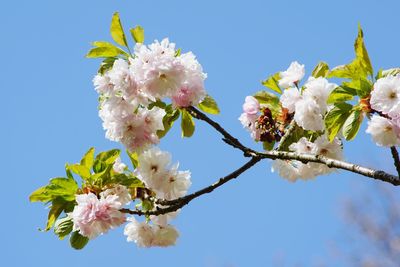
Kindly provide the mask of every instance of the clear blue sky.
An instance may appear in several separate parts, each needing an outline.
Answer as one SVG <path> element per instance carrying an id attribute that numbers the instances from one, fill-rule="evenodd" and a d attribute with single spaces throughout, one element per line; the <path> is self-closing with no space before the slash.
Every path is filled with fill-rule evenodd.
<path id="1" fill-rule="evenodd" d="M 304 63 L 309 73 L 321 58 L 333 66 L 349 62 L 353 57 L 353 44 L 359 21 L 364 29 L 366 42 L 374 67 L 388 68 L 400 65 L 398 16 L 399 2 L 384 0 L 355 1 L 351 0 L 323 1 L 134 1 L 2 1 L 0 24 L 2 54 L 0 67 L 2 102 L 0 106 L 1 122 L 2 202 L 0 260 L 2 266 L 105 266 L 127 264 L 131 266 L 217 267 L 240 266 L 272 266 L 282 254 L 289 266 L 302 262 L 306 267 L 327 257 L 327 242 L 337 238 L 344 226 L 338 217 L 340 198 L 354 193 L 353 185 L 369 185 L 374 182 L 359 176 L 339 173 L 308 182 L 288 183 L 270 172 L 270 163 L 264 161 L 239 178 L 210 195 L 196 200 L 182 211 L 175 223 L 182 233 L 177 246 L 166 249 L 139 249 L 132 243 L 127 243 L 120 229 L 98 238 L 81 251 L 71 250 L 67 240 L 60 241 L 51 233 L 40 233 L 36 228 L 44 226 L 47 211 L 40 205 L 27 202 L 30 192 L 47 182 L 49 178 L 62 175 L 65 162 L 76 162 L 90 146 L 103 150 L 121 146 L 106 139 L 97 112 L 97 97 L 91 82 L 100 61 L 83 58 L 93 40 L 110 40 L 109 25 L 113 11 L 119 11 L 125 28 L 139 24 L 145 28 L 147 42 L 168 37 L 185 51 L 194 51 L 209 77 L 206 82 L 209 93 L 218 101 L 223 114 L 215 118 L 246 144 L 256 147 L 238 121 L 244 97 L 261 89 L 260 81 L 268 75 L 285 68 L 294 60 Z M 199 121 L 194 138 L 182 140 L 178 129 L 174 129 L 161 144 L 161 148 L 172 152 L 175 160 L 179 160 L 182 168 L 192 170 L 193 190 L 199 189 L 239 166 L 244 160 L 240 153 L 222 143 L 216 133 Z M 373 147 L 371 140 L 364 135 L 345 147 L 346 158 L 352 161 L 393 171 L 388 150 Z"/>

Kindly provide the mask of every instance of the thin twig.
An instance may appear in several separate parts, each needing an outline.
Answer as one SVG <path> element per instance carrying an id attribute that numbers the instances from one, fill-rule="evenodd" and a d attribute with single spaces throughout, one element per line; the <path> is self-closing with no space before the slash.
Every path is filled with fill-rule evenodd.
<path id="1" fill-rule="evenodd" d="M 211 185 L 204 188 L 193 193 L 177 199 L 171 200 L 156 200 L 156 204 L 162 205 L 163 206 L 168 206 L 164 208 L 159 208 L 153 211 L 149 211 L 145 212 L 140 210 L 136 210 L 122 209 L 121 212 L 138 215 L 159 215 L 168 213 L 173 212 L 181 208 L 189 203 L 189 202 L 198 197 L 205 194 L 210 193 L 227 182 L 236 178 L 241 174 L 253 166 L 263 158 L 257 157 L 252 157 L 249 161 L 239 168 L 226 176 L 221 178 L 216 182 Z"/>
<path id="2" fill-rule="evenodd" d="M 200 111 L 194 107 L 191 106 L 185 109 L 195 118 L 206 122 L 216 130 L 222 134 L 224 138 L 223 137 L 223 141 L 230 145 L 243 151 L 245 155 L 245 156 L 250 157 L 255 155 L 255 151 L 247 147 L 240 143 L 240 141 L 227 132 L 223 127 L 216 122 L 211 119 L 205 114 Z"/>
<path id="3" fill-rule="evenodd" d="M 393 146 L 389 149 L 391 149 L 392 156 L 394 161 L 394 164 L 396 168 L 397 172 L 400 178 L 400 161 L 399 154 L 395 146 Z"/>
<path id="4" fill-rule="evenodd" d="M 296 127 L 296 123 L 294 119 L 293 119 L 289 125 L 287 129 L 281 139 L 279 144 L 276 149 L 278 151 L 282 150 L 283 145 L 285 145 L 285 144 L 288 139 L 292 134 Z"/>

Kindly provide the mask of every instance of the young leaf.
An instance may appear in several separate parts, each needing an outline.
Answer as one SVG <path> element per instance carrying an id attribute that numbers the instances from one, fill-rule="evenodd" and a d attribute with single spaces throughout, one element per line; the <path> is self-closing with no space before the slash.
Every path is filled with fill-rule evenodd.
<path id="1" fill-rule="evenodd" d="M 83 165 L 77 164 L 72 164 L 74 165 L 69 165 L 68 168 L 74 173 L 80 176 L 82 179 L 87 180 L 89 179 L 91 175 L 90 173 L 90 169 Z"/>
<path id="2" fill-rule="evenodd" d="M 81 235 L 78 231 L 76 231 L 72 233 L 70 239 L 70 245 L 75 249 L 79 250 L 85 247 L 89 241 L 89 238 L 86 237 Z"/>
<path id="3" fill-rule="evenodd" d="M 346 120 L 343 125 L 343 129 L 342 131 L 343 135 L 348 141 L 354 139 L 358 132 L 361 125 L 361 123 L 363 119 L 363 114 L 361 110 L 357 109 L 353 109 L 351 113 Z"/>
<path id="4" fill-rule="evenodd" d="M 329 71 L 329 67 L 327 63 L 322 61 L 318 63 L 318 64 L 314 69 L 312 73 L 312 76 L 316 78 L 321 77 L 326 77 Z"/>
<path id="5" fill-rule="evenodd" d="M 136 152 L 132 152 L 132 153 L 127 150 L 126 152 L 128 155 L 134 168 L 137 168 L 139 166 L 138 155 Z"/>
<path id="6" fill-rule="evenodd" d="M 58 236 L 60 240 L 64 239 L 65 236 L 69 235 L 72 231 L 73 227 L 73 223 L 72 218 L 67 216 L 68 217 L 61 218 L 56 221 L 54 225 L 54 233 Z"/>
<path id="7" fill-rule="evenodd" d="M 200 110 L 201 110 L 207 113 L 216 115 L 220 113 L 220 111 L 216 102 L 210 95 L 206 95 L 202 102 L 200 102 L 198 106 Z"/>
<path id="8" fill-rule="evenodd" d="M 262 81 L 262 85 L 263 85 L 280 94 L 282 93 L 282 92 L 278 84 L 278 82 L 280 78 L 280 73 L 278 72 L 271 76 L 266 79 L 267 80 Z"/>
<path id="9" fill-rule="evenodd" d="M 279 106 L 279 97 L 274 94 L 264 91 L 258 91 L 254 96 L 254 98 L 256 98 L 260 104 L 271 104 L 275 105 L 278 104 Z"/>
<path id="10" fill-rule="evenodd" d="M 277 95 L 264 91 L 258 91 L 254 96 L 263 107 L 268 107 L 271 111 L 274 116 L 274 117 L 279 115 L 280 114 L 282 109 L 280 105 L 279 98 Z"/>
<path id="11" fill-rule="evenodd" d="M 136 43 L 144 43 L 144 29 L 140 26 L 139 25 L 134 28 L 130 29 L 131 34 Z"/>
<path id="12" fill-rule="evenodd" d="M 115 60 L 117 60 L 117 57 L 108 57 L 110 58 L 105 58 L 102 62 L 99 69 L 98 68 L 98 73 L 102 75 L 108 70 L 112 68 L 114 64 Z"/>
<path id="13" fill-rule="evenodd" d="M 336 87 L 331 93 L 328 98 L 327 101 L 328 104 L 333 104 L 335 103 L 348 101 L 353 99 L 354 96 L 357 95 L 357 91 L 354 89 L 347 87 Z"/>
<path id="14" fill-rule="evenodd" d="M 56 220 L 64 209 L 67 203 L 63 199 L 59 198 L 53 200 L 50 211 L 49 211 L 47 223 L 45 230 L 46 231 L 50 230 Z"/>
<path id="15" fill-rule="evenodd" d="M 181 117 L 181 123 L 182 137 L 191 137 L 193 134 L 195 129 L 195 125 L 192 116 L 184 109 L 182 109 L 181 112 L 182 116 Z"/>
<path id="16" fill-rule="evenodd" d="M 115 12 L 113 15 L 110 29 L 111 35 L 114 41 L 118 44 L 122 46 L 128 47 L 128 46 L 125 35 L 123 29 L 118 12 Z"/>
<path id="17" fill-rule="evenodd" d="M 267 151 L 269 151 L 273 149 L 275 144 L 275 141 L 271 142 L 272 143 L 268 142 L 263 142 L 263 149 Z"/>
<path id="18" fill-rule="evenodd" d="M 107 164 L 113 164 L 117 158 L 118 158 L 120 154 L 120 150 L 118 149 L 113 149 L 111 150 L 99 153 L 96 157 L 96 160 L 100 160 L 106 163 Z"/>
<path id="19" fill-rule="evenodd" d="M 89 149 L 81 160 L 80 164 L 88 168 L 89 169 L 91 169 L 93 165 L 94 161 L 94 153 L 95 149 L 93 147 Z"/>
<path id="20" fill-rule="evenodd" d="M 382 70 L 381 73 L 381 77 L 385 77 L 391 75 L 389 76 L 394 76 L 400 74 L 400 68 L 390 68 L 392 69 Z"/>
<path id="21" fill-rule="evenodd" d="M 361 96 L 359 97 L 363 98 L 369 95 L 372 89 L 372 83 L 368 80 L 364 78 L 357 78 L 359 79 L 354 79 L 349 82 L 343 82 L 343 86 L 348 88 L 349 89 L 353 89 L 356 91 L 356 95 Z"/>
<path id="22" fill-rule="evenodd" d="M 365 46 L 363 36 L 363 32 L 361 27 L 359 24 L 358 29 L 358 35 L 355 41 L 354 46 L 357 60 L 358 58 L 359 60 L 361 65 L 368 75 L 373 75 L 373 71 L 369 56 Z"/>
<path id="23" fill-rule="evenodd" d="M 351 108 L 352 110 L 352 105 L 348 104 L 344 102 L 339 102 L 341 103 L 336 103 L 334 107 L 329 111 L 325 117 L 325 122 L 326 128 L 328 132 L 328 137 L 329 141 L 332 141 L 340 130 L 345 122 L 347 118 L 350 114 Z"/>
<path id="24" fill-rule="evenodd" d="M 50 180 L 49 184 L 36 190 L 30 195 L 29 200 L 32 202 L 49 202 L 57 198 L 62 198 L 66 201 L 74 201 L 76 192 L 78 190 L 78 186 L 74 179 L 67 178 L 54 178 Z"/>
<path id="25" fill-rule="evenodd" d="M 180 113 L 179 110 L 172 110 L 171 112 L 167 112 L 165 116 L 163 118 L 163 122 L 164 130 L 158 130 L 157 133 L 158 137 L 161 138 L 165 136 L 172 127 L 174 123 L 179 117 Z"/>
<path id="26" fill-rule="evenodd" d="M 100 58 L 115 57 L 121 54 L 126 53 L 124 52 L 118 48 L 114 47 L 95 47 L 90 50 L 86 56 L 88 58 Z"/>

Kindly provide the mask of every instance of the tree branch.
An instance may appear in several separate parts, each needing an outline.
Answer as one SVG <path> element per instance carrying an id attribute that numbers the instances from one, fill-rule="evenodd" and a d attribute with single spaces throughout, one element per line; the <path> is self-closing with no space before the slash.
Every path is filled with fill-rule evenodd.
<path id="1" fill-rule="evenodd" d="M 394 161 L 394 164 L 396 168 L 397 172 L 400 178 L 400 161 L 399 154 L 395 146 L 393 146 L 389 149 L 391 149 L 392 156 Z"/>
<path id="2" fill-rule="evenodd" d="M 155 203 L 161 205 L 168 207 L 162 208 L 158 208 L 153 211 L 149 211 L 145 212 L 140 210 L 133 210 L 125 209 L 119 210 L 125 213 L 139 215 L 139 216 L 146 215 L 159 215 L 168 213 L 173 212 L 179 209 L 188 204 L 192 200 L 205 194 L 210 193 L 227 182 L 236 178 L 241 174 L 253 166 L 263 158 L 259 157 L 252 157 L 249 161 L 242 166 L 226 176 L 221 178 L 217 181 L 211 185 L 204 188 L 193 193 L 177 199 L 171 200 L 156 200 Z"/>
<path id="3" fill-rule="evenodd" d="M 223 140 L 230 145 L 243 151 L 245 156 L 268 158 L 274 160 L 278 159 L 289 160 L 298 160 L 304 162 L 302 163 L 312 162 L 324 164 L 329 167 L 341 169 L 386 182 L 390 183 L 393 185 L 400 185 L 400 180 L 398 176 L 393 175 L 381 170 L 375 170 L 361 166 L 355 164 L 333 159 L 321 155 L 301 154 L 291 152 L 277 151 L 281 146 L 278 145 L 278 149 L 273 151 L 257 152 L 243 145 L 235 138 L 231 135 L 221 126 L 210 118 L 205 114 L 193 107 L 189 107 L 188 110 L 193 117 L 205 121 L 224 136 Z M 296 124 L 292 122 L 286 132 L 283 139 L 284 141 L 293 131 Z"/>

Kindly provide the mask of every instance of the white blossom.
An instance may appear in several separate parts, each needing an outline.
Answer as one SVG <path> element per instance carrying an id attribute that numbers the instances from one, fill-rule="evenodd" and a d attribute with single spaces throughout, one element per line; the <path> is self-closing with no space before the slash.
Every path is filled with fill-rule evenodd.
<path id="1" fill-rule="evenodd" d="M 157 226 L 158 228 L 155 233 L 154 243 L 153 246 L 166 247 L 174 245 L 175 245 L 176 241 L 179 236 L 179 234 L 177 230 L 171 225 L 166 225 L 168 226 Z"/>
<path id="2" fill-rule="evenodd" d="M 295 61 L 291 63 L 289 67 L 286 71 L 280 72 L 280 75 L 279 86 L 284 88 L 288 88 L 293 86 L 303 78 L 305 74 L 305 69 L 304 65 L 300 65 L 297 61 Z"/>
<path id="3" fill-rule="evenodd" d="M 117 173 L 123 173 L 127 167 L 127 165 L 122 162 L 120 157 L 117 157 L 117 158 L 114 163 L 113 166 L 113 170 Z"/>
<path id="4" fill-rule="evenodd" d="M 386 118 L 377 115 L 373 115 L 371 119 L 368 123 L 368 127 L 366 131 L 367 133 L 371 134 L 372 137 L 375 143 L 380 146 L 386 146 L 388 147 L 398 145 L 400 144 L 400 140 L 398 134 L 399 130 L 396 124 L 392 121 Z"/>
<path id="5" fill-rule="evenodd" d="M 371 93 L 371 100 L 370 98 L 371 107 L 376 110 L 385 113 L 383 114 L 388 114 L 392 117 L 397 117 L 400 113 L 400 76 L 388 76 L 377 80 Z"/>
<path id="6" fill-rule="evenodd" d="M 291 113 L 295 112 L 295 107 L 297 102 L 298 103 L 302 98 L 302 97 L 299 90 L 296 88 L 292 87 L 285 90 L 284 91 L 280 98 L 280 101 L 283 107 L 288 109 L 289 113 Z"/>
<path id="7" fill-rule="evenodd" d="M 306 180 L 314 178 L 314 177 L 332 172 L 334 169 L 330 168 L 323 164 L 311 162 L 305 163 L 295 160 L 275 160 L 273 164 L 272 170 L 278 172 L 281 177 L 293 182 L 299 179 Z M 325 134 L 316 138 L 314 142 L 309 141 L 306 137 L 302 137 L 296 142 L 290 145 L 289 149 L 294 152 L 301 154 L 322 155 L 334 159 L 341 160 L 343 157 L 342 149 L 340 140 L 336 138 L 330 143 Z"/>
<path id="8" fill-rule="evenodd" d="M 317 104 L 319 108 L 319 112 L 320 114 L 324 114 L 326 112 L 327 108 L 327 100 L 330 94 L 337 86 L 336 84 L 330 83 L 329 84 L 328 80 L 322 77 L 314 78 L 315 77 L 310 77 L 305 85 L 304 84 L 305 89 L 303 95 L 304 99 L 305 98 L 313 99 Z"/>
<path id="9" fill-rule="evenodd" d="M 325 126 L 324 124 L 323 115 L 320 111 L 320 107 L 314 99 L 308 98 L 304 98 L 296 103 L 296 109 L 294 119 L 299 126 L 306 130 L 320 131 L 324 130 Z"/>
<path id="10" fill-rule="evenodd" d="M 179 234 L 173 226 L 169 225 L 164 226 L 154 225 L 149 224 L 145 222 L 139 222 L 133 217 L 128 218 L 129 223 L 125 226 L 124 233 L 127 237 L 127 241 L 136 243 L 138 247 L 154 247 L 152 246 L 165 247 L 170 246 L 175 244 Z"/>
<path id="11" fill-rule="evenodd" d="M 100 195 L 102 198 L 106 198 L 111 195 L 113 195 L 117 196 L 117 197 L 116 201 L 120 202 L 122 207 L 123 206 L 129 204 L 132 200 L 131 195 L 127 187 L 122 185 L 121 185 L 118 184 L 113 187 L 105 190 L 106 191 L 101 192 Z"/>
<path id="12" fill-rule="evenodd" d="M 151 189 L 156 193 L 158 198 L 167 199 L 175 199 L 184 196 L 191 184 L 189 171 L 178 171 L 178 164 L 171 166 L 171 157 L 169 153 L 161 151 L 158 147 L 153 147 L 139 155 L 139 166 L 136 170 L 136 173 L 141 180 Z"/>
<path id="13" fill-rule="evenodd" d="M 154 241 L 155 237 L 155 230 L 153 226 L 144 222 L 139 222 L 133 217 L 126 219 L 130 222 L 125 226 L 124 231 L 124 233 L 127 237 L 127 242 L 132 242 L 132 241 L 136 243 L 138 247 L 149 247 L 153 246 Z"/>

